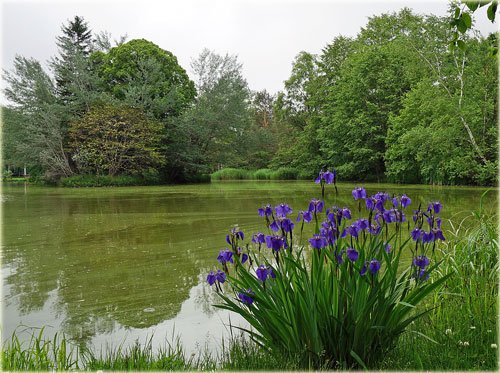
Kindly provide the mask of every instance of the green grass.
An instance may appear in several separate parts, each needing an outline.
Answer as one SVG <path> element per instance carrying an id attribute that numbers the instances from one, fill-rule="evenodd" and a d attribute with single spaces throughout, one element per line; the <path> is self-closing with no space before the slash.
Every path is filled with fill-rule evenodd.
<path id="1" fill-rule="evenodd" d="M 244 169 L 229 168 L 226 168 L 219 170 L 211 174 L 211 179 L 214 180 L 241 180 L 252 179 L 252 172 Z"/>
<path id="2" fill-rule="evenodd" d="M 278 358 L 262 350 L 258 346 L 241 336 L 235 337 L 227 344 L 222 343 L 220 352 L 216 355 L 210 354 L 207 349 L 187 357 L 178 338 L 171 343 L 166 341 L 164 346 L 159 348 L 155 351 L 152 346 L 152 336 L 142 344 L 137 341 L 131 346 L 125 348 L 121 345 L 114 348 L 108 347 L 98 353 L 85 349 L 80 349 L 74 344 L 63 336 L 56 336 L 52 339 L 45 339 L 43 329 L 31 335 L 31 339 L 27 344 L 23 344 L 14 332 L 11 339 L 3 344 L 1 355 L 1 370 L 10 371 L 84 370 L 116 370 L 120 371 L 131 370 L 158 370 L 180 371 L 193 370 L 212 371 L 216 369 L 233 371 L 248 370 L 272 370 L 277 368 L 289 370 L 294 370 L 299 368 L 294 357 Z"/>
<path id="3" fill-rule="evenodd" d="M 78 175 L 69 177 L 60 179 L 60 185 L 64 187 L 97 187 L 120 186 L 127 186 L 150 185 L 158 182 L 156 180 L 151 180 L 139 176 L 119 175 L 121 176 L 98 175 Z"/>
<path id="4" fill-rule="evenodd" d="M 299 173 L 295 168 L 283 167 L 276 170 L 266 169 L 261 169 L 253 171 L 244 169 L 228 168 L 222 169 L 211 174 L 211 180 L 284 180 L 311 179 L 308 175 Z"/>
<path id="5" fill-rule="evenodd" d="M 444 260 L 441 270 L 454 273 L 453 277 L 446 283 L 442 291 L 427 303 L 435 308 L 426 317 L 415 322 L 408 333 L 404 334 L 396 347 L 385 359 L 380 368 L 398 370 L 497 370 L 497 326 L 496 322 L 498 293 L 498 245 L 496 216 L 486 217 L 480 213 L 474 213 L 457 227 L 452 226 L 452 230 L 448 234 L 448 244 L 442 253 Z M 433 341 L 420 336 L 419 332 L 423 333 Z"/>

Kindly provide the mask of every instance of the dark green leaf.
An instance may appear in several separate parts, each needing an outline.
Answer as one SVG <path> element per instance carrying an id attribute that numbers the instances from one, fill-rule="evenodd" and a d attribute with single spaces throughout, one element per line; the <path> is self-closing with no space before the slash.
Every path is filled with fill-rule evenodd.
<path id="1" fill-rule="evenodd" d="M 466 12 L 464 12 L 461 17 L 467 27 L 467 28 L 471 28 L 472 24 L 472 20 L 470 14 Z"/>
<path id="2" fill-rule="evenodd" d="M 474 11 L 478 8 L 479 4 L 477 1 L 466 1 L 465 3 L 468 8 L 473 12 Z"/>
<path id="3" fill-rule="evenodd" d="M 465 33 L 467 30 L 468 29 L 467 26 L 462 18 L 460 18 L 460 20 L 457 25 L 457 29 L 462 33 Z"/>
<path id="4" fill-rule="evenodd" d="M 498 3 L 494 2 L 488 7 L 487 12 L 487 16 L 490 21 L 493 22 L 495 21 L 496 12 L 497 8 L 497 4 Z"/>

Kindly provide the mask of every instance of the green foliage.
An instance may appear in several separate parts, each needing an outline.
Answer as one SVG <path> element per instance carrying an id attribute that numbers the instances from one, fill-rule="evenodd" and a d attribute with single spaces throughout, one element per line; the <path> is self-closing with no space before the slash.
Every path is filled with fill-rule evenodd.
<path id="1" fill-rule="evenodd" d="M 2 343 L 1 360 L 2 370 L 11 371 L 34 371 L 63 370 L 78 369 L 79 350 L 69 343 L 64 335 L 60 336 L 56 333 L 51 341 L 44 338 L 44 327 L 37 333 L 32 333 L 27 346 L 19 340 L 18 336 L 14 333 L 8 341 Z"/>
<path id="2" fill-rule="evenodd" d="M 108 53 L 99 52 L 91 57 L 102 83 L 101 84 L 105 91 L 110 92 L 113 96 L 129 105 L 141 107 L 146 113 L 154 115 L 157 119 L 165 119 L 172 116 L 178 116 L 190 105 L 194 98 L 196 93 L 193 82 L 189 78 L 185 70 L 178 64 L 177 59 L 171 52 L 163 50 L 153 43 L 143 39 L 133 40 L 110 49 Z"/>
<path id="3" fill-rule="evenodd" d="M 49 76 L 43 69 L 38 61 L 16 56 L 13 70 L 5 73 L 4 78 L 8 85 L 5 90 L 5 94 L 8 100 L 13 103 L 13 107 L 8 110 L 2 110 L 6 124 L 6 129 L 10 133 L 6 136 L 8 149 L 14 151 L 8 155 L 9 162 L 19 165 L 24 164 L 31 166 L 40 166 L 49 178 L 53 177 L 68 176 L 73 174 L 65 148 L 66 129 L 64 125 L 64 107 L 58 104 L 54 85 Z"/>
<path id="4" fill-rule="evenodd" d="M 427 304 L 435 307 L 431 312 L 411 326 L 409 332 L 404 334 L 395 349 L 391 350 L 379 368 L 395 370 L 497 370 L 498 332 L 497 326 L 498 302 L 498 247 L 497 216 L 486 217 L 481 211 L 473 213 L 456 226 L 452 224 L 450 232 L 445 232 L 449 242 L 442 252 L 443 262 L 440 269 L 454 274 L 446 281 L 443 291 L 437 294 Z M 425 331 L 426 335 L 438 343 L 434 344 L 414 333 L 417 331 Z"/>
<path id="5" fill-rule="evenodd" d="M 109 175 L 76 175 L 71 177 L 61 178 L 60 185 L 64 187 L 98 187 L 121 186 L 128 186 L 149 185 L 159 183 L 159 178 L 154 176 L 146 177 L 126 175 L 113 176 Z"/>
<path id="6" fill-rule="evenodd" d="M 253 173 L 253 178 L 257 180 L 271 180 L 273 173 L 274 172 L 270 169 L 259 169 Z"/>
<path id="7" fill-rule="evenodd" d="M 498 6 L 498 0 L 492 0 L 480 1 L 476 0 L 462 0 L 461 4 L 456 1 L 451 3 L 450 15 L 451 13 L 449 24 L 452 31 L 452 39 L 450 43 L 450 47 L 453 48 L 457 47 L 464 51 L 466 50 L 468 44 L 464 40 L 464 35 L 473 28 L 473 13 L 479 8 L 488 5 L 486 12 L 487 17 L 492 23 L 495 22 Z M 498 52 L 498 46 L 494 45 L 491 49 L 491 53 L 494 57 Z"/>
<path id="8" fill-rule="evenodd" d="M 238 167 L 245 166 L 247 151 L 247 137 L 251 119 L 249 105 L 250 92 L 246 81 L 242 75 L 242 66 L 237 60 L 235 56 L 219 55 L 205 49 L 192 64 L 195 75 L 198 93 L 195 104 L 178 120 L 175 136 L 177 140 L 173 152 L 172 162 L 175 162 L 188 173 L 205 172 L 211 172 L 221 166 L 228 167 Z M 178 143 L 185 144 L 179 148 Z"/>
<path id="9" fill-rule="evenodd" d="M 298 173 L 296 169 L 288 167 L 282 167 L 274 171 L 271 175 L 271 179 L 274 180 L 296 180 L 297 178 Z"/>
<path id="10" fill-rule="evenodd" d="M 125 174 L 136 175 L 144 174 L 158 167 L 162 161 L 158 149 L 162 128 L 161 124 L 147 118 L 142 111 L 128 107 L 120 107 L 108 105 L 94 107 L 79 120 L 72 123 L 69 131 L 70 145 L 73 154 L 72 158 L 81 173 L 89 173 L 99 175 L 107 175 L 111 176 Z"/>
<path id="11" fill-rule="evenodd" d="M 219 170 L 211 174 L 211 179 L 214 180 L 237 180 L 250 179 L 252 174 L 251 171 L 246 170 L 242 169 L 229 168 L 226 168 Z"/>
<path id="12" fill-rule="evenodd" d="M 448 50 L 447 44 L 451 36 L 448 19 L 434 16 L 420 16 L 405 8 L 398 12 L 372 17 L 355 39 L 337 37 L 317 57 L 303 51 L 296 57 L 290 78 L 285 83 L 285 90 L 278 94 L 274 110 L 280 134 L 277 153 L 270 163 L 271 169 L 286 166 L 294 167 L 305 176 L 311 169 L 334 168 L 347 180 L 383 181 L 387 180 L 409 183 L 466 184 L 492 185 L 497 182 L 498 148 L 496 117 L 497 113 L 496 98 L 498 79 L 498 62 L 487 54 L 496 41 L 496 35 L 491 35 L 485 39 L 468 37 L 466 51 Z"/>
<path id="13" fill-rule="evenodd" d="M 275 356 L 296 356 L 300 367 L 304 369 L 335 368 L 345 369 L 374 367 L 384 358 L 384 354 L 393 348 L 399 337 L 412 322 L 428 313 L 428 309 L 415 311 L 418 304 L 441 287 L 450 276 L 438 272 L 439 264 L 434 263 L 426 270 L 432 280 L 415 279 L 415 267 L 400 268 L 400 255 L 415 243 L 401 236 L 402 224 L 396 223 L 395 231 L 382 225 L 382 234 L 361 236 L 357 239 L 338 236 L 336 241 L 321 249 L 315 249 L 293 244 L 303 238 L 281 231 L 289 249 L 273 250 L 273 258 L 262 251 L 260 245 L 246 245 L 252 264 L 242 264 L 238 247 L 243 246 L 237 233 L 232 232 L 231 237 L 234 265 L 222 267 L 226 271 L 228 287 L 216 290 L 222 301 L 217 307 L 238 313 L 249 323 L 250 328 L 244 329 L 256 343 Z M 362 274 L 363 266 L 375 259 L 382 263 L 382 271 Z M 345 258 L 339 263 L 338 258 L 350 246 L 358 251 L 359 257 L 355 262 Z M 266 270 L 272 269 L 274 275 L 264 280 L 257 278 L 257 268 L 261 266 Z M 319 233 L 319 217 L 314 214 L 315 232 Z M 251 297 L 253 303 L 244 302 L 241 294 Z M 344 218 L 337 231 L 341 233 L 346 224 Z M 393 247 L 388 253 L 384 248 L 387 242 Z M 423 254 L 427 250 L 422 246 Z"/>

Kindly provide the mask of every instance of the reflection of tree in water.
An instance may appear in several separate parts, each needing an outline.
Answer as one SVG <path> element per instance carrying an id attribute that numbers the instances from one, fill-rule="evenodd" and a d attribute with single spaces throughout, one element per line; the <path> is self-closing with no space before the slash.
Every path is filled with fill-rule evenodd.
<path id="1" fill-rule="evenodd" d="M 52 215 L 45 218 L 46 226 L 33 217 L 8 234 L 7 245 L 11 243 L 29 227 L 36 239 L 23 249 L 11 245 L 4 253 L 4 262 L 15 266 L 16 272 L 5 280 L 11 286 L 11 296 L 18 296 L 20 312 L 29 312 L 42 308 L 51 290 L 58 289 L 58 298 L 54 311 L 67 318 L 63 321 L 64 331 L 70 336 L 86 341 L 97 333 L 111 332 L 117 323 L 127 327 L 146 328 L 174 317 L 180 310 L 181 304 L 189 295 L 190 288 L 196 284 L 199 271 L 194 262 L 199 260 L 195 253 L 200 244 L 198 237 L 193 240 L 193 234 L 201 226 L 210 230 L 218 228 L 203 216 L 183 213 L 174 201 L 165 210 L 174 210 L 174 218 L 166 219 L 159 204 L 148 201 L 154 197 L 130 199 L 118 198 L 82 200 L 44 195 L 39 202 L 40 206 L 50 206 Z M 32 247 L 42 245 L 47 249 L 42 251 Z M 141 206 L 144 213 L 130 213 L 130 211 L 140 211 Z M 8 218 L 15 219 L 15 214 L 9 214 Z"/>
<path id="2" fill-rule="evenodd" d="M 197 287 L 194 297 L 194 301 L 196 309 L 200 311 L 209 316 L 212 316 L 216 310 L 214 305 L 219 303 L 220 299 L 217 295 L 214 289 L 209 286 L 206 282 L 206 275 L 200 275 L 197 282 L 201 284 L 201 286 Z M 207 274 L 209 271 L 208 269 L 202 272 Z"/>

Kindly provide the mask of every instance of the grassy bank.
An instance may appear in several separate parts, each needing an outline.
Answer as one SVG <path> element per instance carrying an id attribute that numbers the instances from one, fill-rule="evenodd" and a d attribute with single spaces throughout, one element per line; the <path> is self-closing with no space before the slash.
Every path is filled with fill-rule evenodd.
<path id="1" fill-rule="evenodd" d="M 453 272 L 454 276 L 448 281 L 441 292 L 428 300 L 426 307 L 434 309 L 424 317 L 418 320 L 400 339 L 395 349 L 388 354 L 381 368 L 395 370 L 497 370 L 497 361 L 498 341 L 497 336 L 498 262 L 497 216 L 487 217 L 478 212 L 468 217 L 458 226 L 453 226 L 448 233 L 448 244 L 442 251 L 443 262 L 440 271 Z M 428 339 L 419 334 L 424 333 Z"/>
<path id="2" fill-rule="evenodd" d="M 295 168 L 280 168 L 276 170 L 266 169 L 251 170 L 231 168 L 225 168 L 211 174 L 211 180 L 312 180 L 316 175 L 303 173 L 299 173 Z"/>
<path id="3" fill-rule="evenodd" d="M 184 351 L 178 339 L 171 342 L 165 342 L 164 346 L 155 351 L 152 346 L 152 337 L 143 343 L 137 342 L 130 347 L 124 348 L 120 346 L 113 348 L 108 347 L 98 353 L 87 349 L 80 349 L 74 344 L 63 336 L 56 336 L 52 339 L 45 339 L 43 329 L 33 334 L 27 344 L 21 343 L 15 334 L 2 346 L 1 361 L 2 370 L 7 371 L 94 370 L 115 370 L 119 371 L 132 370 L 195 370 L 212 371 L 216 369 L 225 370 L 272 370 L 277 368 L 291 370 L 297 368 L 293 359 L 279 359 L 261 350 L 253 343 L 241 337 L 236 338 L 227 345 L 222 344 L 219 354 L 210 354 L 207 350 L 187 356 Z"/>

